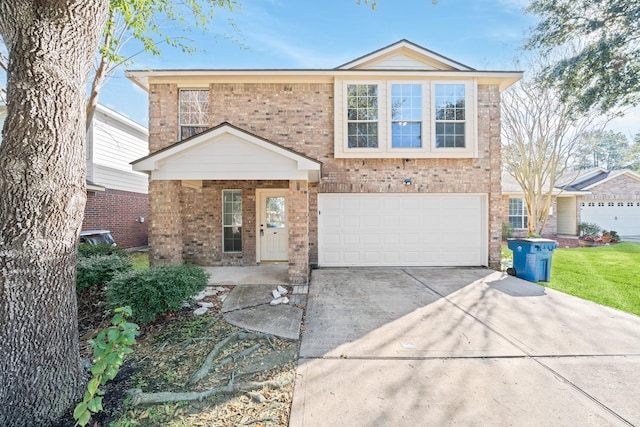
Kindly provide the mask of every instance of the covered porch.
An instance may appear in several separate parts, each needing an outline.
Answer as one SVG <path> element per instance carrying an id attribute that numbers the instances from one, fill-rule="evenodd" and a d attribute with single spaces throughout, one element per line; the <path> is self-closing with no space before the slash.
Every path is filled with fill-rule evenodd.
<path id="1" fill-rule="evenodd" d="M 309 275 L 309 184 L 319 182 L 321 163 L 226 123 L 207 131 L 172 145 L 133 163 L 134 170 L 146 172 L 150 175 L 150 261 L 153 265 L 188 262 L 203 266 L 255 266 L 259 264 L 285 263 L 288 267 L 288 280 L 290 284 L 307 284 Z"/>

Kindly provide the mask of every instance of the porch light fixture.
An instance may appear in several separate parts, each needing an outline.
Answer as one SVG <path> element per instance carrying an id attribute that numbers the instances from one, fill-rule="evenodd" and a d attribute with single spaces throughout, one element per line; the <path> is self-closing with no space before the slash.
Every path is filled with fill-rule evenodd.
<path id="1" fill-rule="evenodd" d="M 405 178 L 404 181 L 404 185 L 408 185 L 407 186 L 412 184 L 412 182 L 411 178 Z"/>

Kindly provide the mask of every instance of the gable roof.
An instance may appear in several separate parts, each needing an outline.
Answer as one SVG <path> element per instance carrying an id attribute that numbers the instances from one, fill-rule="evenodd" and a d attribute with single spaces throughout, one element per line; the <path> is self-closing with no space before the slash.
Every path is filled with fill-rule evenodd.
<path id="1" fill-rule="evenodd" d="M 184 87 L 207 87 L 213 82 L 236 83 L 256 82 L 265 83 L 299 82 L 332 83 L 338 78 L 358 78 L 364 77 L 395 78 L 400 75 L 404 77 L 457 79 L 455 78 L 476 79 L 481 84 L 499 85 L 500 90 L 504 90 L 522 78 L 523 73 L 519 71 L 505 71 L 477 70 L 404 39 L 334 68 L 328 69 L 167 69 L 145 70 L 126 70 L 125 75 L 137 85 L 148 92 L 151 83 L 178 83 Z"/>
<path id="2" fill-rule="evenodd" d="M 337 67 L 336 70 L 351 70 L 358 69 L 381 70 L 397 69 L 430 70 L 442 70 L 475 71 L 474 69 L 407 40 L 403 39 L 399 41 L 350 61 Z"/>
<path id="3" fill-rule="evenodd" d="M 640 181 L 640 174 L 637 173 L 629 169 L 613 170 L 609 171 L 604 168 L 591 168 L 593 169 L 582 170 L 567 174 L 559 182 L 557 186 L 559 188 L 563 188 L 570 191 L 587 191 L 598 185 L 606 182 L 619 176 L 626 175 L 636 180 Z"/>
<path id="4" fill-rule="evenodd" d="M 224 121 L 215 127 L 169 146 L 154 153 L 132 162 L 133 170 L 149 173 L 152 179 L 181 180 L 307 180 L 313 182 L 319 182 L 321 162 L 246 131 Z"/>
<path id="5" fill-rule="evenodd" d="M 625 175 L 640 181 L 640 174 L 628 169 L 614 170 L 610 171 L 599 167 L 590 169 L 566 172 L 563 176 L 559 178 L 554 189 L 553 194 L 560 194 L 560 190 L 564 194 L 591 194 L 590 190 L 594 187 L 616 178 L 620 176 Z M 518 195 L 523 193 L 519 185 L 512 176 L 505 172 L 503 172 L 501 181 L 502 187 L 502 193 L 506 195 Z"/>

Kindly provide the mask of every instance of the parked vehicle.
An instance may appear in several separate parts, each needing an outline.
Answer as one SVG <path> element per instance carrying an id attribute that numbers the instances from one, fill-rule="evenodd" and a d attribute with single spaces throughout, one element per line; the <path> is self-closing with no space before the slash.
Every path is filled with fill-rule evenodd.
<path id="1" fill-rule="evenodd" d="M 87 231 L 82 231 L 80 234 L 80 243 L 93 244 L 91 245 L 106 244 L 116 246 L 115 240 L 113 238 L 109 230 L 89 230 Z"/>

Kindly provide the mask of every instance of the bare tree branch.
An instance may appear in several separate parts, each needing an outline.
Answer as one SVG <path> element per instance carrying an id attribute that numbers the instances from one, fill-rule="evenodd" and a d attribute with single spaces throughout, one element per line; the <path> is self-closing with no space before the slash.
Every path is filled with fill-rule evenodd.
<path id="1" fill-rule="evenodd" d="M 519 184 L 524 194 L 524 200 L 528 214 L 528 232 L 537 235 L 541 234 L 547 222 L 553 198 L 553 192 L 559 179 L 566 170 L 572 155 L 582 140 L 581 138 L 586 132 L 601 129 L 608 119 L 600 117 L 596 112 L 577 114 L 566 104 L 562 103 L 557 92 L 534 78 L 521 81 L 504 94 L 502 105 L 502 135 L 503 167 Z"/>

